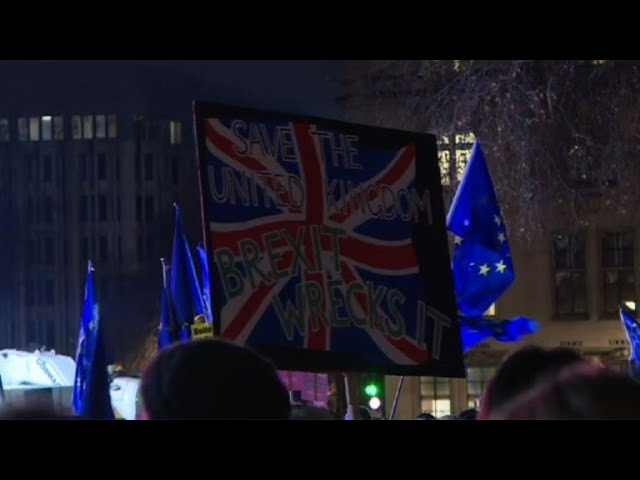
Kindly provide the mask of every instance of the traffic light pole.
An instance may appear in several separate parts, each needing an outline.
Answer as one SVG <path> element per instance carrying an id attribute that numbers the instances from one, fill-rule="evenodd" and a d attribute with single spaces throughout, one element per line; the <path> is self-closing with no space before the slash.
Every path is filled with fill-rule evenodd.
<path id="1" fill-rule="evenodd" d="M 400 394 L 404 381 L 405 376 L 401 376 L 397 387 L 389 418 L 389 420 L 393 420 L 396 412 Z"/>

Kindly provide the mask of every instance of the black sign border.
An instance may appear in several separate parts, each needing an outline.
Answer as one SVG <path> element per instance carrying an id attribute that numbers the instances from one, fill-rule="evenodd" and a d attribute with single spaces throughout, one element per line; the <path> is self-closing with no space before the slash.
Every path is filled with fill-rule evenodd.
<path id="1" fill-rule="evenodd" d="M 420 195 L 430 186 L 433 226 L 442 225 L 442 228 L 427 227 L 425 218 L 414 224 L 413 241 L 415 245 L 432 245 L 443 254 L 430 256 L 425 249 L 415 248 L 421 275 L 425 283 L 425 292 L 435 292 L 435 297 L 426 296 L 427 304 L 450 317 L 451 325 L 444 332 L 450 348 L 442 349 L 440 359 L 413 366 L 399 365 L 376 365 L 356 355 L 312 351 L 296 348 L 252 345 L 248 346 L 270 358 L 279 369 L 314 372 L 379 372 L 391 375 L 430 376 L 465 378 L 465 371 L 459 322 L 456 316 L 456 306 L 446 228 L 446 221 L 437 155 L 436 136 L 429 134 L 357 124 L 332 119 L 256 109 L 203 101 L 193 101 L 193 117 L 204 246 L 210 266 L 209 271 L 214 316 L 214 335 L 220 336 L 220 322 L 215 320 L 221 318 L 222 293 L 215 285 L 214 262 L 211 250 L 213 244 L 210 234 L 208 204 L 206 200 L 207 188 L 205 119 L 237 115 L 239 118 L 272 121 L 314 123 L 366 137 L 369 144 L 377 144 L 384 149 L 385 144 L 412 143 L 416 145 L 416 189 Z M 426 274 L 427 270 L 443 272 L 443 278 L 438 279 Z M 430 178 L 439 180 L 429 182 Z M 429 348 L 430 356 L 433 348 Z"/>

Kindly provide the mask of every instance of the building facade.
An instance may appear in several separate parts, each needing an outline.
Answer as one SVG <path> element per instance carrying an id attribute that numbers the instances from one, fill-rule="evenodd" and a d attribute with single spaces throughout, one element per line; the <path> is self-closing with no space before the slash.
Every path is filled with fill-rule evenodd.
<path id="1" fill-rule="evenodd" d="M 54 348 L 63 354 L 75 354 L 87 261 L 94 260 L 97 291 L 108 350 L 113 361 L 122 361 L 154 333 L 158 321 L 161 281 L 160 256 L 170 257 L 174 222 L 173 202 L 179 202 L 188 239 L 194 246 L 202 237 L 191 102 L 201 100 L 298 113 L 339 117 L 331 87 L 321 76 L 338 78 L 342 75 L 341 62 L 269 61 L 227 61 L 0 61 L 0 254 L 0 348 Z"/>
<path id="2" fill-rule="evenodd" d="M 534 243 L 525 243 L 516 235 L 508 236 L 516 275 L 514 284 L 487 313 L 501 319 L 526 316 L 537 320 L 541 326 L 539 331 L 515 344 L 492 341 L 483 342 L 466 354 L 467 379 L 425 378 L 405 378 L 399 400 L 396 418 L 412 419 L 422 412 L 429 412 L 438 417 L 458 413 L 468 408 L 478 408 L 480 398 L 501 360 L 512 351 L 527 344 L 549 347 L 570 347 L 615 369 L 625 369 L 630 348 L 618 315 L 618 307 L 623 304 L 634 306 L 640 296 L 637 278 L 640 271 L 640 216 L 635 211 L 624 215 L 605 215 L 600 207 L 607 199 L 595 192 L 579 209 L 586 226 L 579 230 L 569 229 L 561 216 L 550 211 L 545 237 Z M 420 122 L 410 118 L 411 114 L 398 113 L 401 92 L 387 98 L 382 91 L 362 95 L 352 90 L 344 99 L 348 116 L 354 122 L 400 128 L 413 128 Z M 439 138 L 439 165 L 445 198 L 451 199 L 463 174 L 474 139 L 473 132 L 454 132 Z M 398 377 L 387 377 L 386 404 L 388 410 L 394 401 Z M 366 71 L 365 62 L 348 62 L 348 76 Z M 575 172 L 578 181 L 585 180 L 584 166 L 576 165 Z M 509 217 L 504 222 L 509 229 Z"/>
<path id="3" fill-rule="evenodd" d="M 89 258 L 95 263 L 100 301 L 105 304 L 119 296 L 123 278 L 150 280 L 153 267 L 162 255 L 170 254 L 173 201 L 187 198 L 179 192 L 193 192 L 196 181 L 192 145 L 183 141 L 185 121 L 110 113 L 87 113 L 85 109 L 79 114 L 46 111 L 35 117 L 0 117 L 0 156 L 4 203 L 3 207 L 5 242 L 3 264 L 9 275 L 5 277 L 3 309 L 5 320 L 0 331 L 2 344 L 19 348 L 36 348 L 44 346 L 68 353 L 73 351 L 77 338 L 78 316 L 83 297 L 84 276 Z"/>

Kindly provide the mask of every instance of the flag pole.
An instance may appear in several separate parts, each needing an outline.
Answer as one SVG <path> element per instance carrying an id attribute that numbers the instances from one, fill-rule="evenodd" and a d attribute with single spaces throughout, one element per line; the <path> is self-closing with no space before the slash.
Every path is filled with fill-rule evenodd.
<path id="1" fill-rule="evenodd" d="M 347 407 L 347 417 L 351 412 L 350 419 L 353 420 L 361 420 L 360 411 L 357 400 L 357 392 L 354 391 L 358 382 L 354 382 L 354 374 L 345 373 L 344 377 L 345 385 L 345 391 Z"/>
<path id="2" fill-rule="evenodd" d="M 162 266 L 163 284 L 163 285 L 166 290 L 167 286 L 167 270 L 166 261 L 164 257 L 163 256 L 160 260 Z"/>
<path id="3" fill-rule="evenodd" d="M 389 420 L 393 420 L 394 419 L 398 404 L 399 398 L 402 388 L 404 382 L 405 376 L 400 376 L 399 382 L 396 390 L 394 400 L 392 406 L 391 412 L 390 413 Z"/>

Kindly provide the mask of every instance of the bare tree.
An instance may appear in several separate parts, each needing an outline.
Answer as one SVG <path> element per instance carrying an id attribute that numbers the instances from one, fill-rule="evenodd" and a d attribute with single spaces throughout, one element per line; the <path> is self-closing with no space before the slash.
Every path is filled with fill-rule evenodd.
<path id="1" fill-rule="evenodd" d="M 638 176 L 637 158 L 640 147 L 638 108 L 640 103 L 640 61 L 555 60 L 551 61 L 425 60 L 421 61 L 381 61 L 351 62 L 348 68 L 345 102 L 352 119 L 362 123 L 448 135 L 461 132 L 472 132 L 481 140 L 503 210 L 510 220 L 510 234 L 526 241 L 534 240 L 547 231 L 549 212 L 568 226 L 578 228 L 590 223 L 594 213 L 612 215 L 629 222 L 640 197 L 635 180 Z"/>

